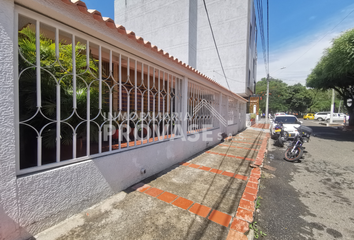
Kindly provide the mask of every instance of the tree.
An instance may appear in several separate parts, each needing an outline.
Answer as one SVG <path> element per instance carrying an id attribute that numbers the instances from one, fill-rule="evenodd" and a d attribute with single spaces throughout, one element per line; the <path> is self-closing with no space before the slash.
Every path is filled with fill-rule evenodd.
<path id="1" fill-rule="evenodd" d="M 311 102 L 309 106 L 308 112 L 311 112 L 330 111 L 331 106 L 332 92 L 331 90 L 310 89 L 309 89 L 308 90 L 308 94 L 309 94 L 311 98 Z M 335 103 L 335 107 L 338 109 L 340 103 L 341 97 L 337 94 L 336 93 Z"/>
<path id="2" fill-rule="evenodd" d="M 288 85 L 281 80 L 277 79 L 272 79 L 269 83 L 269 112 L 273 112 L 274 113 L 280 111 L 288 111 L 289 108 L 287 102 L 286 104 L 286 100 L 289 96 Z M 260 108 L 261 108 L 263 112 L 265 112 L 266 100 L 267 79 L 266 78 L 262 78 L 262 80 L 257 82 L 256 89 L 256 94 L 257 94 L 261 96 L 260 103 Z"/>
<path id="3" fill-rule="evenodd" d="M 299 83 L 288 87 L 289 93 L 288 97 L 286 101 L 288 103 L 289 109 L 293 112 L 303 113 L 307 110 L 310 105 L 312 101 L 312 98 L 305 86 L 304 86 Z"/>
<path id="4" fill-rule="evenodd" d="M 350 116 L 349 125 L 354 127 L 354 28 L 342 34 L 339 38 L 333 39 L 333 43 L 331 47 L 325 50 L 324 54 L 307 79 L 307 86 L 317 89 L 335 89 L 343 99 L 344 104 L 346 107 Z M 351 99 L 351 103 L 347 102 Z"/>

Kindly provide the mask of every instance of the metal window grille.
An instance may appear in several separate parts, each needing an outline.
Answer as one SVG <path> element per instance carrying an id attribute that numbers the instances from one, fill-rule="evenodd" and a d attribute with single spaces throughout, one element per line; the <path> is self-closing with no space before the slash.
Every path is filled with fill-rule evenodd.
<path id="1" fill-rule="evenodd" d="M 39 15 L 28 11 L 21 12 L 17 14 L 18 34 L 17 38 L 18 46 L 18 90 L 19 154 L 18 173 L 25 173 L 54 167 L 152 143 L 164 141 L 180 135 L 178 128 L 180 124 L 182 77 L 176 74 L 91 37 Z"/>
<path id="2" fill-rule="evenodd" d="M 228 102 L 228 125 L 238 124 L 238 113 L 237 100 L 233 98 L 229 97 Z"/>
<path id="3" fill-rule="evenodd" d="M 188 123 L 188 134 L 200 132 L 206 130 L 217 128 L 219 124 L 218 103 L 216 93 L 212 91 L 206 87 L 191 81 L 188 84 L 188 103 L 187 109 L 188 115 L 187 119 Z"/>

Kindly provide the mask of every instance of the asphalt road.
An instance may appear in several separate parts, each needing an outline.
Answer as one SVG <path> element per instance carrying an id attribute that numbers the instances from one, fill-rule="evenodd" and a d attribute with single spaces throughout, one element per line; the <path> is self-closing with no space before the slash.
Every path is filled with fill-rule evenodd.
<path id="1" fill-rule="evenodd" d="M 259 229 L 267 234 L 263 239 L 349 239 L 354 239 L 354 132 L 344 132 L 331 127 L 319 125 L 317 121 L 304 121 L 304 125 L 309 126 L 313 129 L 314 133 L 309 143 L 305 143 L 306 150 L 300 162 L 294 163 L 283 161 L 283 149 L 273 145 L 274 140 L 270 140 L 268 156 L 265 163 L 277 169 L 273 171 L 264 169 L 261 181 L 259 195 L 262 197 L 256 218 Z"/>

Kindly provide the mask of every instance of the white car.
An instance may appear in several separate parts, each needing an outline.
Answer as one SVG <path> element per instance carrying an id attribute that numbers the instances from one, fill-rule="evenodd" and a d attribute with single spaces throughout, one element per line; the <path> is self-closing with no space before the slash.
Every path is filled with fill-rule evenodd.
<path id="1" fill-rule="evenodd" d="M 292 115 L 278 115 L 280 116 L 276 116 L 274 120 L 272 121 L 270 131 L 271 131 L 271 135 L 273 136 L 275 132 L 275 126 L 278 122 L 282 122 L 283 124 L 284 131 L 288 132 L 289 136 L 289 138 L 293 138 L 295 135 L 297 131 L 295 128 L 295 127 L 299 128 L 302 122 L 298 120 L 296 116 Z"/>
<path id="2" fill-rule="evenodd" d="M 339 121 L 343 122 L 345 118 L 348 120 L 349 120 L 349 116 L 345 115 L 347 114 L 341 113 L 333 113 L 333 115 L 332 120 L 335 121 Z M 327 114 L 324 120 L 328 122 L 330 121 L 330 114 L 331 113 Z"/>
<path id="3" fill-rule="evenodd" d="M 325 118 L 329 112 L 319 112 L 315 114 L 314 119 L 314 120 L 318 120 L 321 121 L 325 120 Z"/>

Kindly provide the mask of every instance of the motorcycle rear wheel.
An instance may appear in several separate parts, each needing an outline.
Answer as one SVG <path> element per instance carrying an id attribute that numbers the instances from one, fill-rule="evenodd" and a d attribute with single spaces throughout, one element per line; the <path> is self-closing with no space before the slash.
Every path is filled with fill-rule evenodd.
<path id="1" fill-rule="evenodd" d="M 301 149 L 299 146 L 296 146 L 293 152 L 291 152 L 293 148 L 293 146 L 289 146 L 284 153 L 284 159 L 287 161 L 293 162 L 298 160 L 302 157 L 303 153 L 302 147 Z"/>

